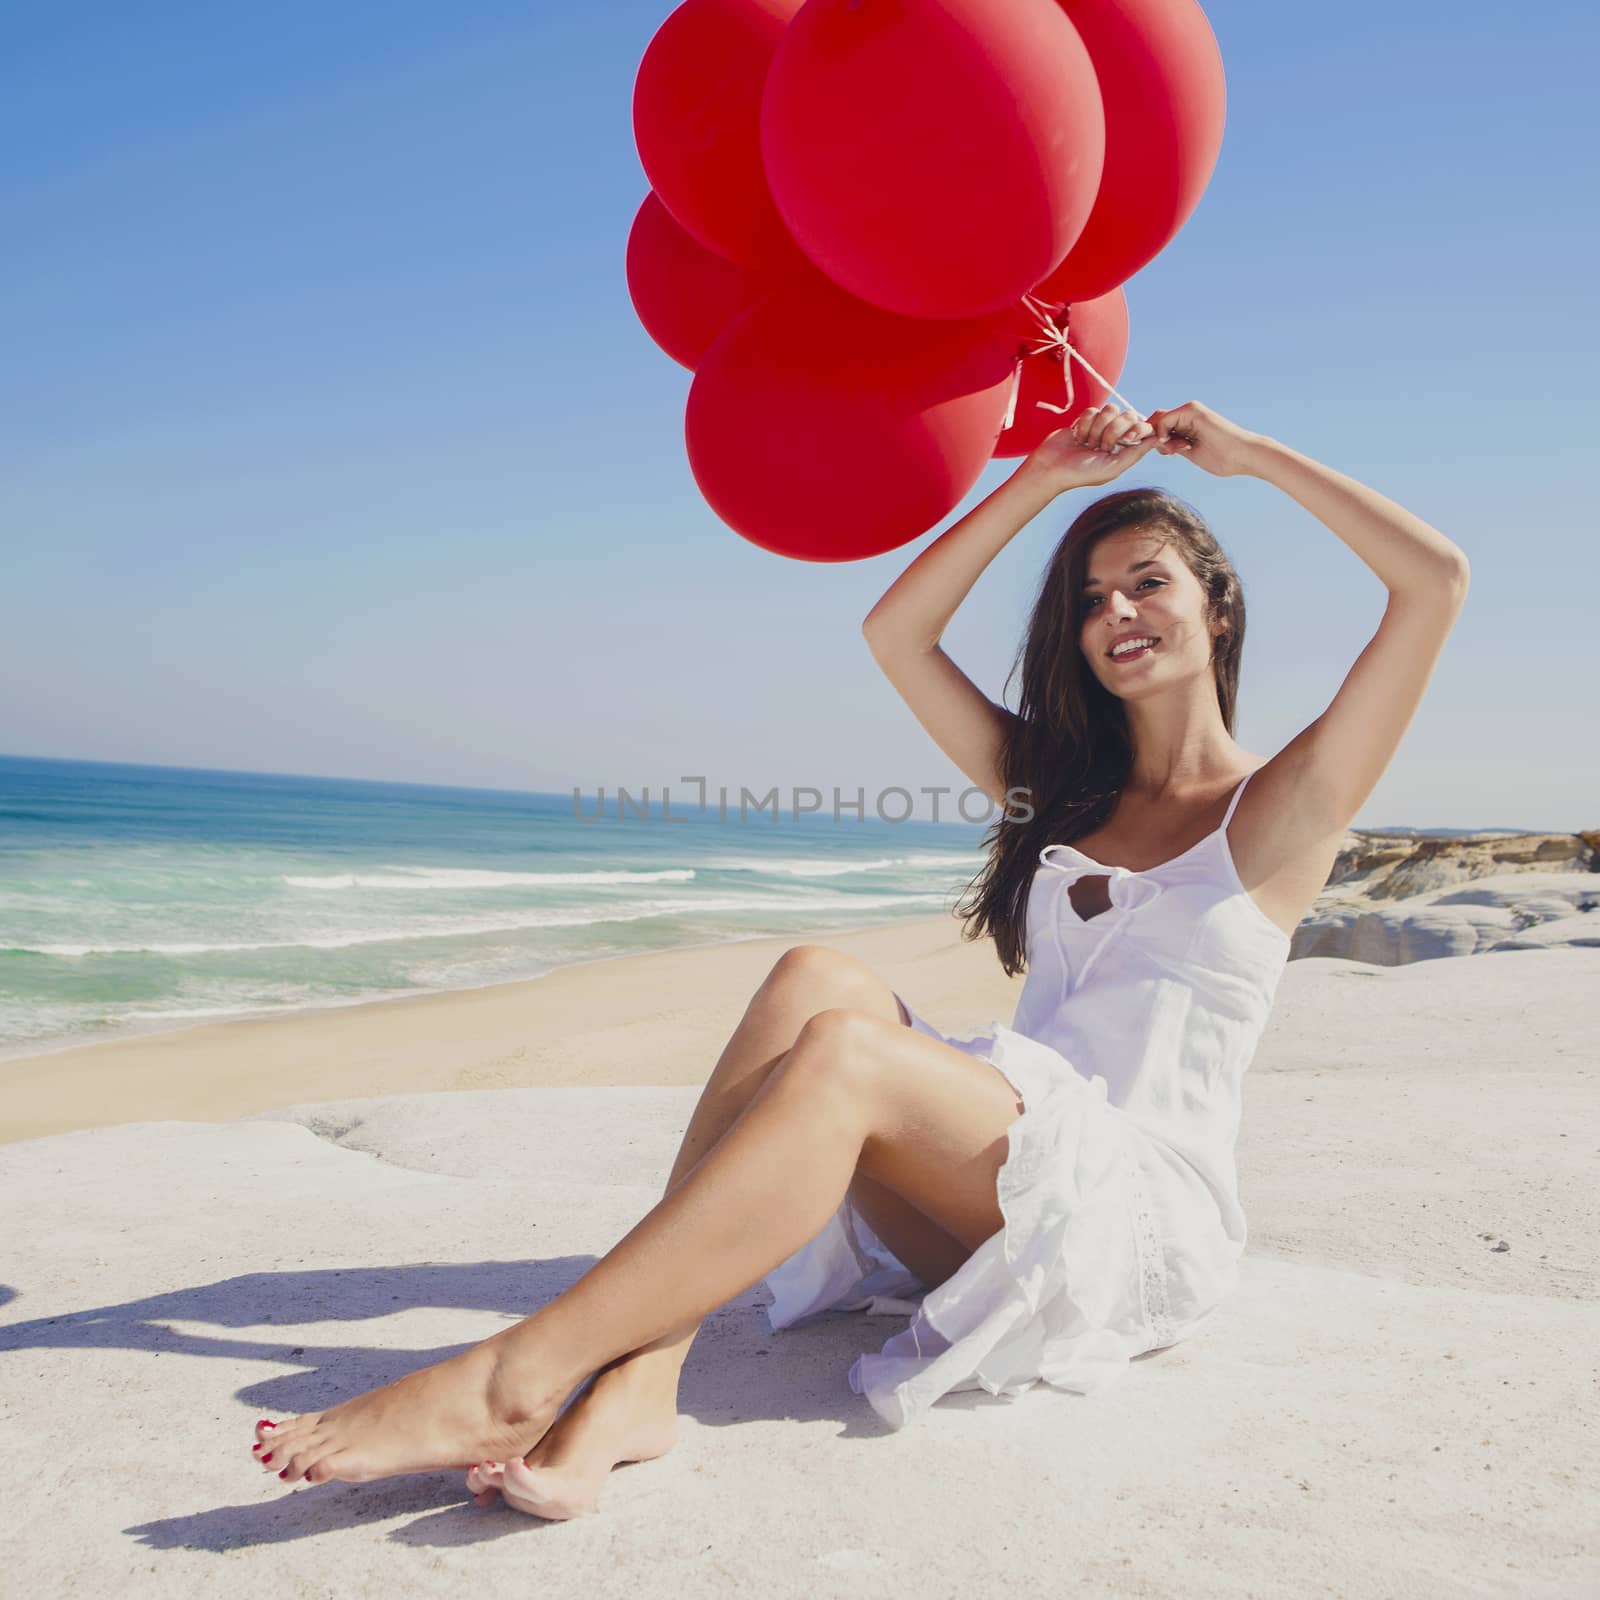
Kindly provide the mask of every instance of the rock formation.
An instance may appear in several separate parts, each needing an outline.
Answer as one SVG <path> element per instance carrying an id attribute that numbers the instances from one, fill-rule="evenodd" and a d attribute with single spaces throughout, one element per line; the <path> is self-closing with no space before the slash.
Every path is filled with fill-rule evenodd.
<path id="1" fill-rule="evenodd" d="M 1566 945 L 1600 946 L 1600 832 L 1565 834 L 1482 833 L 1453 835 L 1352 831 L 1347 835 L 1323 893 L 1295 933 L 1290 958 L 1325 956 L 1389 966 L 1438 957 Z"/>

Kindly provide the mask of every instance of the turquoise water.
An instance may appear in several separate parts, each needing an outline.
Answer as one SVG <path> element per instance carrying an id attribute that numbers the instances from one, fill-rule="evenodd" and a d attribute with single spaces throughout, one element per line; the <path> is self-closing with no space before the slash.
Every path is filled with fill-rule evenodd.
<path id="1" fill-rule="evenodd" d="M 695 790 L 673 791 L 673 823 L 660 821 L 658 791 L 647 819 L 617 817 L 614 793 L 601 821 L 577 819 L 572 794 L 534 794 L 0 756 L 0 1057 L 248 1013 L 279 1012 L 528 978 L 576 961 L 734 939 L 841 929 L 949 911 L 981 865 L 981 825 L 879 821 L 869 798 L 867 819 L 754 815 L 740 826 L 736 803 L 720 822 L 714 793 L 704 815 L 692 809 Z M 583 818 L 594 818 L 598 799 L 592 789 L 579 796 Z"/>

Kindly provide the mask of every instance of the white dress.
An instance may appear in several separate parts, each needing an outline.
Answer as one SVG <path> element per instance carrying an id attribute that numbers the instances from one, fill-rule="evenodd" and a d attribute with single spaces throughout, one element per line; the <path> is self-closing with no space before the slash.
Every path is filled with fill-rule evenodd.
<path id="1" fill-rule="evenodd" d="M 945 1283 L 929 1290 L 897 1259 L 847 1198 L 820 1233 L 766 1277 L 775 1331 L 827 1309 L 910 1314 L 910 1325 L 853 1363 L 848 1382 L 894 1427 L 904 1426 L 949 1391 L 973 1389 L 1016 1396 L 1037 1382 L 1087 1394 L 1122 1376 L 1131 1358 L 1197 1332 L 1236 1285 L 1248 1228 L 1238 1200 L 1234 1156 L 1243 1078 L 1270 1012 L 1291 941 L 1244 890 L 1226 832 L 1249 775 L 1235 789 L 1220 827 L 1181 855 L 1144 871 L 1102 865 L 1070 844 L 1042 849 L 1025 908 L 1027 971 L 1013 1021 L 946 1036 L 906 1007 L 914 1027 L 995 1065 L 1026 1107 L 1012 1124 L 996 1190 L 1004 1224 Z M 1085 874 L 1108 877 L 1109 908 L 1085 919 L 1073 906 L 1067 888 Z"/>

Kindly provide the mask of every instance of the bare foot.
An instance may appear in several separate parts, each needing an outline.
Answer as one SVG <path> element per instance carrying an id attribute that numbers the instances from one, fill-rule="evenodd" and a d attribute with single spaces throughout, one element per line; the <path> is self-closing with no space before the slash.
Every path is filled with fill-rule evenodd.
<path id="1" fill-rule="evenodd" d="M 257 1423 L 255 1451 L 264 1468 L 288 1482 L 367 1481 L 399 1474 L 465 1468 L 473 1461 L 521 1456 L 538 1443 L 556 1416 L 566 1391 L 549 1392 L 528 1379 L 525 1364 L 512 1368 L 493 1338 L 456 1356 L 320 1413 L 309 1413 L 275 1424 Z"/>
<path id="2" fill-rule="evenodd" d="M 667 1453 L 677 1441 L 677 1415 L 670 1403 L 643 1391 L 645 1386 L 601 1376 L 566 1409 L 527 1457 L 492 1458 L 478 1464 L 468 1473 L 467 1484 L 479 1506 L 492 1504 L 497 1491 L 515 1510 L 556 1521 L 594 1512 L 610 1471 L 620 1463 L 653 1459 Z"/>

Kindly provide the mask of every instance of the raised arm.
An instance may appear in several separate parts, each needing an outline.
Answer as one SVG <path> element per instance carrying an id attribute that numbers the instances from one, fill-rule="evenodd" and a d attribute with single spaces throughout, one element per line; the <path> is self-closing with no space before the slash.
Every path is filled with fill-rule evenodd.
<path id="1" fill-rule="evenodd" d="M 1388 601 L 1380 626 L 1355 661 L 1329 706 L 1273 759 L 1254 804 L 1272 811 L 1301 838 L 1341 836 L 1386 769 L 1415 713 L 1468 590 L 1470 565 L 1463 551 L 1432 526 L 1373 489 L 1266 436 L 1246 432 L 1202 405 L 1194 404 L 1151 415 L 1162 453 L 1179 453 L 1217 475 L 1253 474 L 1290 495 L 1357 553 L 1387 589 Z"/>
<path id="2" fill-rule="evenodd" d="M 1354 550 L 1388 588 L 1388 602 L 1376 632 L 1352 665 L 1329 706 L 1294 742 L 1300 746 L 1298 794 L 1330 827 L 1347 828 L 1384 773 L 1419 705 L 1469 588 L 1469 564 L 1465 554 L 1439 531 L 1374 490 L 1273 440 L 1264 440 L 1251 458 L 1255 474 L 1292 496 Z"/>
<path id="3" fill-rule="evenodd" d="M 1015 714 L 986 696 L 940 647 L 944 629 L 985 568 L 1016 533 L 1066 489 L 1103 484 L 1127 469 L 1155 443 L 1153 430 L 1130 413 L 1099 412 L 1084 445 L 1063 429 L 1051 435 L 991 494 L 920 553 L 868 613 L 861 627 L 876 662 L 933 740 L 972 782 L 1003 806 L 1005 785 L 999 768 L 1003 742 Z"/>

